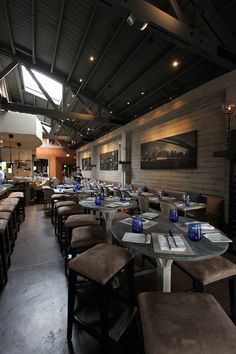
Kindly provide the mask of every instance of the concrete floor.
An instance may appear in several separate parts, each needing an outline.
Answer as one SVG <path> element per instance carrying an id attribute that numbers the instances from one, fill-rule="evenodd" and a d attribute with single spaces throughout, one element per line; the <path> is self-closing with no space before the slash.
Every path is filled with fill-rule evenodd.
<path id="1" fill-rule="evenodd" d="M 75 328 L 73 338 L 73 348 L 68 347 L 66 337 L 67 293 L 67 281 L 64 274 L 64 263 L 54 233 L 54 229 L 51 224 L 50 218 L 45 215 L 42 209 L 42 205 L 34 205 L 26 208 L 26 218 L 20 230 L 12 258 L 12 265 L 9 271 L 9 281 L 0 295 L 0 354 L 67 354 L 71 353 L 80 354 L 101 354 L 101 349 L 98 342 L 85 333 Z M 172 287 L 173 291 L 182 291 L 191 288 L 191 280 L 178 269 L 173 268 Z M 210 290 L 228 313 L 229 310 L 229 301 L 227 289 L 227 282 L 220 282 Z M 136 332 L 131 331 L 118 348 L 114 352 L 125 354 L 133 354 L 135 351 L 133 343 L 137 342 Z M 136 279 L 136 292 L 155 290 L 155 274 Z"/>

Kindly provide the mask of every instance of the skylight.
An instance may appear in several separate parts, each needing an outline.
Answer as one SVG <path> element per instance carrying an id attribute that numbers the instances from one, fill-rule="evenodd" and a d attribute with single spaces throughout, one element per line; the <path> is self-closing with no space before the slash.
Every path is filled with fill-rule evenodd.
<path id="1" fill-rule="evenodd" d="M 32 70 L 32 71 L 45 90 L 52 99 L 53 100 L 55 104 L 59 105 L 62 99 L 62 85 L 58 82 L 41 73 L 37 72 L 39 71 Z M 42 98 L 46 100 L 48 100 L 46 98 L 38 86 L 24 66 L 22 66 L 22 72 L 24 83 L 24 87 L 25 91 Z"/>

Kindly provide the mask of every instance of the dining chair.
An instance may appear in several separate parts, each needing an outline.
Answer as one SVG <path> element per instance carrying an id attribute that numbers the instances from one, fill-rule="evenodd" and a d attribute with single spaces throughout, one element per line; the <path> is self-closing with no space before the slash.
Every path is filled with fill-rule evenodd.
<path id="1" fill-rule="evenodd" d="M 146 212 L 150 211 L 149 210 L 149 199 L 145 196 L 139 195 L 138 198 L 138 206 L 141 213 Z"/>
<path id="2" fill-rule="evenodd" d="M 176 209 L 176 205 L 170 202 L 160 200 L 159 202 L 160 204 L 161 214 L 164 215 L 169 215 L 170 210 L 172 209 Z"/>

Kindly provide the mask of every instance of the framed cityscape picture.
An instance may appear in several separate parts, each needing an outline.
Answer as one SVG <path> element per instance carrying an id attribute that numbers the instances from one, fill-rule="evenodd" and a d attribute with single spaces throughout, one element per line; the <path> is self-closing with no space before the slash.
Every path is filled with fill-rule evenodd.
<path id="1" fill-rule="evenodd" d="M 88 158 L 82 158 L 82 170 L 91 170 L 91 157 L 86 157 Z"/>
<path id="2" fill-rule="evenodd" d="M 116 151 L 113 151 L 101 154 L 100 157 L 100 170 L 118 170 L 118 150 L 114 150 Z"/>
<path id="3" fill-rule="evenodd" d="M 196 169 L 197 142 L 197 131 L 192 131 L 187 133 L 186 133 L 165 138 L 141 144 L 141 169 Z"/>

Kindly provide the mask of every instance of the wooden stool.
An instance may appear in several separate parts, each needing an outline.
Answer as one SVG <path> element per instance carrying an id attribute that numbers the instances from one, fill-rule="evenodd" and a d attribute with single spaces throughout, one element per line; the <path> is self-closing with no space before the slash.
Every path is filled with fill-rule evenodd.
<path id="1" fill-rule="evenodd" d="M 234 325 L 219 304 L 212 295 L 208 294 L 192 293 L 169 293 L 148 292 L 139 294 L 138 298 L 143 335 L 145 354 L 191 354 L 209 353 L 220 354 L 224 353 L 231 354 L 235 354 L 236 342 L 236 330 Z"/>
<path id="2" fill-rule="evenodd" d="M 56 202 L 65 200 L 66 199 L 66 195 L 64 194 L 53 194 L 51 197 L 51 222 L 54 223 L 54 213 L 55 209 L 54 206 Z"/>
<path id="3" fill-rule="evenodd" d="M 206 292 L 207 290 L 207 286 L 214 283 L 224 279 L 229 279 L 230 300 L 231 318 L 235 324 L 236 318 L 236 265 L 222 256 L 215 257 L 205 260 L 193 262 L 180 261 L 176 261 L 175 264 L 186 273 L 193 279 L 193 287 L 195 291 Z"/>
<path id="4" fill-rule="evenodd" d="M 22 215 L 24 221 L 25 217 L 25 197 L 23 192 L 13 192 L 9 194 L 8 198 L 18 198 L 19 200 L 19 211 L 20 215 Z"/>
<path id="5" fill-rule="evenodd" d="M 64 224 L 65 232 L 65 250 L 67 254 L 67 251 L 71 241 L 72 231 L 74 229 L 81 226 L 93 226 L 97 225 L 97 223 L 96 216 L 92 214 L 81 214 L 77 215 L 70 215 L 67 219 Z"/>
<path id="6" fill-rule="evenodd" d="M 94 337 L 102 342 L 104 354 L 108 352 L 110 337 L 109 338 L 108 311 L 109 290 L 111 286 L 111 282 L 118 273 L 123 269 L 127 269 L 129 292 L 129 301 L 133 306 L 134 302 L 134 287 L 133 264 L 134 255 L 129 250 L 113 245 L 104 243 L 100 243 L 71 260 L 68 264 L 69 272 L 68 297 L 68 310 L 67 333 L 67 337 L 68 341 L 71 341 L 73 324 L 74 320 L 82 328 Z M 99 298 L 101 334 L 92 327 L 80 320 L 74 313 L 77 274 L 78 274 L 91 281 L 98 287 Z"/>
<path id="7" fill-rule="evenodd" d="M 8 230 L 7 226 L 8 224 L 7 220 L 0 219 L 0 254 L 1 256 L 0 269 L 2 269 L 2 273 L 4 278 L 3 285 L 5 285 L 6 284 L 8 280 L 8 276 L 7 271 L 11 264 L 11 257 L 10 259 L 11 250 L 9 241 Z"/>

